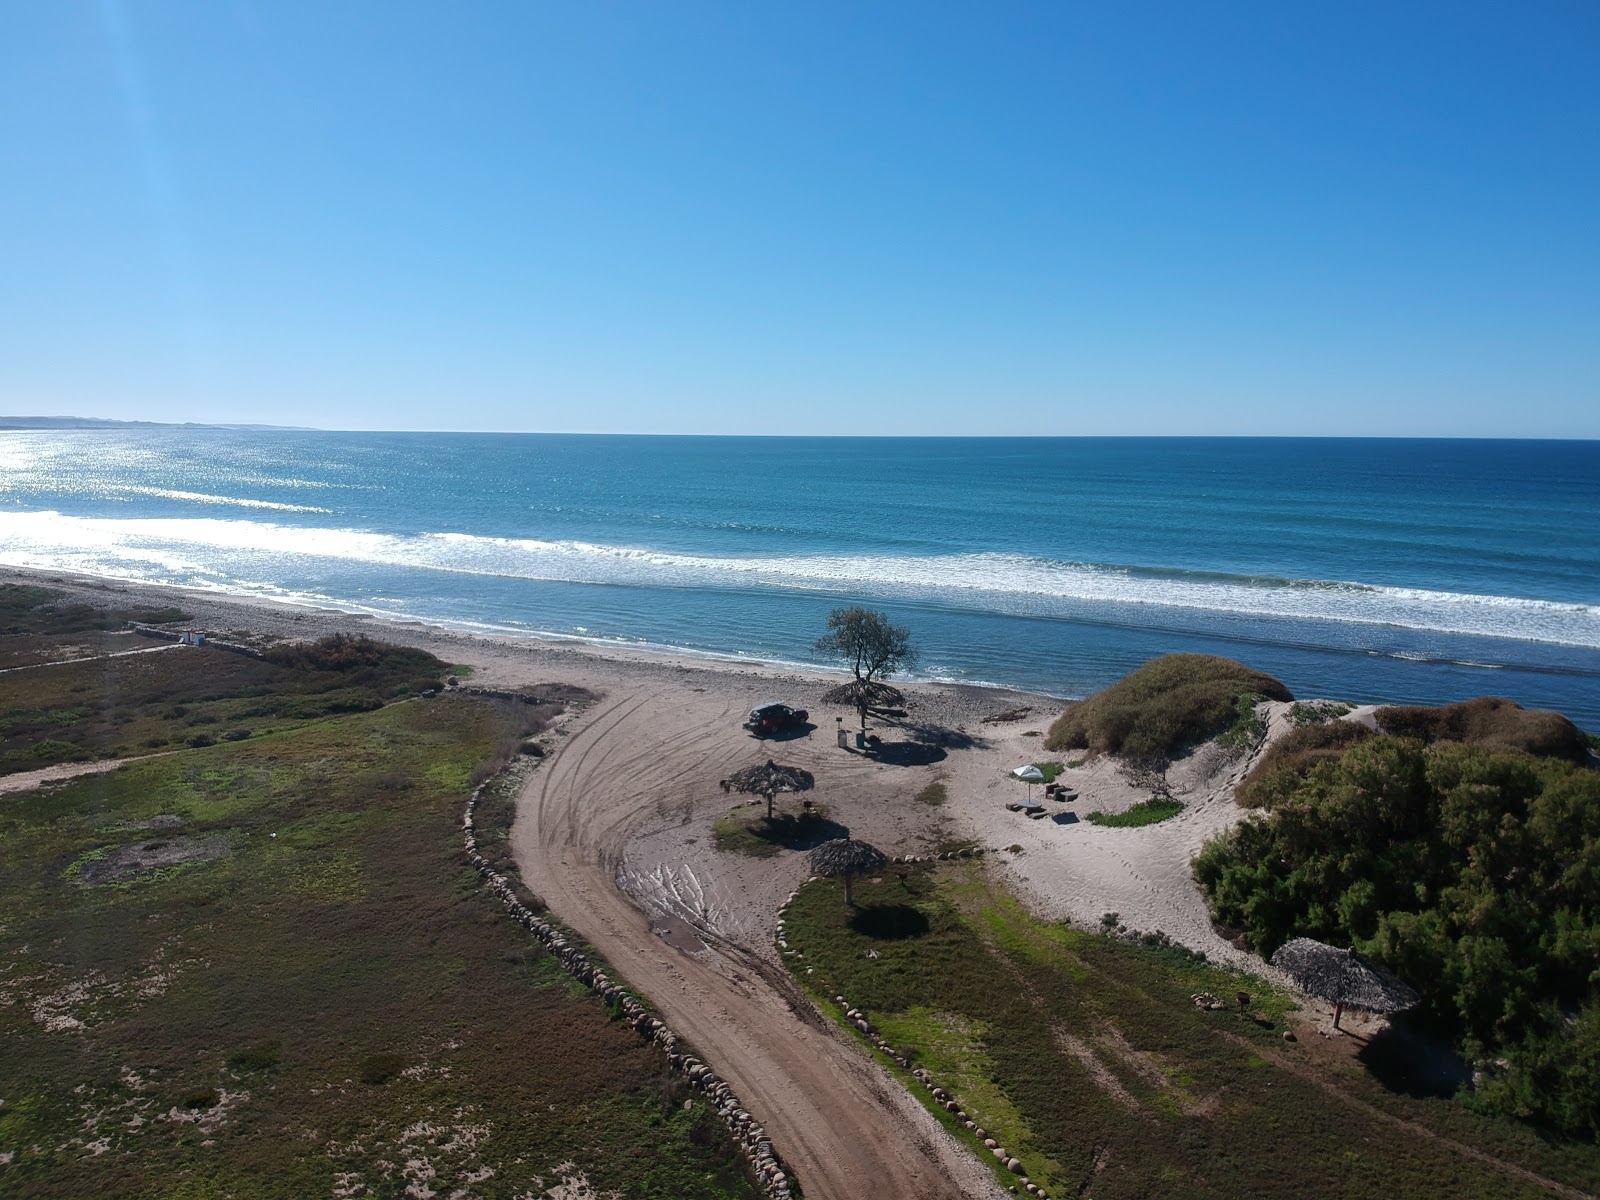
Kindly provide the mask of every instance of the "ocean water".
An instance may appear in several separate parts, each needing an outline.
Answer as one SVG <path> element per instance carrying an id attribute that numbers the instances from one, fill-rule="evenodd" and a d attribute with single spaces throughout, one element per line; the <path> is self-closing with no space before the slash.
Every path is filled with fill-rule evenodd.
<path id="1" fill-rule="evenodd" d="M 286 432 L 159 429 L 0 432 L 0 562 L 258 596 L 509 633 L 805 663 L 830 608 L 863 602 L 910 626 L 921 653 L 917 676 L 1084 695 L 1160 652 L 1224 653 L 1280 676 L 1297 695 L 1429 704 L 1489 693 L 1564 712 L 1600 731 L 1600 442 L 1313 439 L 929 439 L 743 438 Z"/>

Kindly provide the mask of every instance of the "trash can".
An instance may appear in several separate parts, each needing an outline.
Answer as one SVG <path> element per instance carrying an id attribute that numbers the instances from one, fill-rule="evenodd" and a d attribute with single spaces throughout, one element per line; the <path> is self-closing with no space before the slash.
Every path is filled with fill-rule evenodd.
<path id="1" fill-rule="evenodd" d="M 866 735 L 861 732 L 857 732 L 855 736 L 856 746 L 859 749 L 865 749 L 866 745 Z"/>

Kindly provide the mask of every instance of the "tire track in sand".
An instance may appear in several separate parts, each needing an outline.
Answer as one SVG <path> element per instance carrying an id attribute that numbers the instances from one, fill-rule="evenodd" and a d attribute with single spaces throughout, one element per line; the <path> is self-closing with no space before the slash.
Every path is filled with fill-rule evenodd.
<path id="1" fill-rule="evenodd" d="M 727 732 L 736 722 L 732 707 L 683 706 L 682 695 L 662 686 L 602 702 L 574 723 L 572 735 L 532 774 L 520 797 L 510 845 L 524 880 L 560 918 L 598 949 L 618 975 L 649 998 L 664 1018 L 730 1083 L 767 1130 L 810 1200 L 938 1200 L 1003 1196 L 989 1174 L 908 1093 L 830 1025 L 803 1017 L 783 988 L 752 960 L 738 961 L 716 949 L 694 957 L 680 952 L 653 934 L 647 919 L 615 885 L 616 869 L 630 834 L 653 814 L 661 798 L 683 793 L 686 777 L 713 784 L 746 748 L 730 747 Z"/>

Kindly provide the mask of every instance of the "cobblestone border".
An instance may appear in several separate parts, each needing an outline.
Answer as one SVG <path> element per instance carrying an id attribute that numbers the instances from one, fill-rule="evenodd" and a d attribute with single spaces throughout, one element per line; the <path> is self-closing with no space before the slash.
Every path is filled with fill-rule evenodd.
<path id="1" fill-rule="evenodd" d="M 463 823 L 466 858 L 515 919 L 548 948 L 561 965 L 607 1004 L 617 1004 L 640 1037 L 661 1047 L 671 1068 L 687 1077 L 690 1084 L 701 1090 L 729 1131 L 769 1200 L 795 1200 L 799 1187 L 774 1148 L 768 1135 L 730 1088 L 704 1061 L 685 1051 L 676 1033 L 657 1018 L 569 940 L 567 933 L 518 901 L 512 882 L 494 870 L 489 861 L 478 852 L 474 820 L 478 801 L 493 779 L 474 788 L 466 807 Z"/>
<path id="2" fill-rule="evenodd" d="M 972 1119 L 949 1092 L 936 1084 L 930 1072 L 925 1069 L 913 1067 L 909 1060 L 899 1056 L 887 1040 L 878 1032 L 864 1012 L 852 1004 L 841 994 L 831 998 L 847 1023 L 856 1029 L 875 1050 L 900 1069 L 908 1072 L 921 1083 L 933 1101 L 963 1125 L 983 1147 L 991 1153 L 1000 1165 L 1018 1178 L 1011 1191 L 1022 1191 L 1041 1200 L 1048 1200 L 1048 1195 L 1029 1179 L 1022 1164 Z M 788 895 L 778 911 L 776 942 L 781 953 L 798 961 L 804 961 L 804 952 L 790 946 L 785 935 L 787 909 L 800 895 L 797 889 Z M 986 852 L 982 847 L 925 856 L 912 855 L 895 857 L 890 860 L 892 864 L 909 864 L 956 860 L 981 856 Z M 811 974 L 812 968 L 807 965 L 806 972 Z"/>

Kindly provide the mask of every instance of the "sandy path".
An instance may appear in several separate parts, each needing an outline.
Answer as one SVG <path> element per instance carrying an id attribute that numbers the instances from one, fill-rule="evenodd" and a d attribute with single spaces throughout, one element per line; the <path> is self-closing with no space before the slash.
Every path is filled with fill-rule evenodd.
<path id="1" fill-rule="evenodd" d="M 659 684 L 617 692 L 583 716 L 561 748 L 533 774 L 520 799 L 510 843 L 526 882 L 561 919 L 594 945 L 728 1081 L 769 1132 L 812 1200 L 935 1200 L 1003 1196 L 989 1175 L 897 1083 L 815 1014 L 779 970 L 729 946 L 688 955 L 653 935 L 648 919 L 616 887 L 616 874 L 629 837 L 690 779 L 715 781 L 749 757 L 749 743 L 728 736 L 740 716 L 732 700 L 708 694 L 688 703 L 681 689 Z"/>
<path id="2" fill-rule="evenodd" d="M 51 783 L 112 771 L 130 762 L 144 759 L 122 758 L 60 764 L 28 772 L 23 772 L 0 777 L 0 794 L 23 792 Z M 158 757 L 150 755 L 144 758 Z"/>

